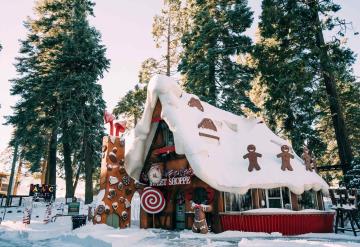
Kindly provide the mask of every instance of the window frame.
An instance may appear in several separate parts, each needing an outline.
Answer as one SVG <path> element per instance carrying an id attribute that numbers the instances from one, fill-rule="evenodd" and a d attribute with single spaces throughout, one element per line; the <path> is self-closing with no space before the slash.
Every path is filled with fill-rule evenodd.
<path id="1" fill-rule="evenodd" d="M 291 191 L 287 187 L 281 186 L 283 187 L 272 188 L 275 189 L 279 189 L 280 191 L 280 197 L 269 197 L 269 190 L 272 190 L 270 189 L 260 189 L 256 188 L 256 189 L 265 191 L 265 200 L 266 204 L 265 207 L 260 206 L 260 208 L 270 208 L 269 205 L 269 199 L 279 199 L 281 203 L 281 209 L 285 209 L 284 200 L 284 196 L 286 196 L 282 193 L 287 193 L 283 190 L 287 188 L 288 198 L 289 198 L 290 210 L 293 210 L 293 208 L 291 196 Z M 224 212 L 243 212 L 248 210 L 242 210 L 236 211 L 232 210 L 231 198 L 230 200 L 229 198 L 234 195 L 237 196 L 239 195 L 237 193 L 223 192 L 223 194 Z M 250 193 L 251 199 L 251 205 L 249 205 L 249 210 L 254 209 L 253 206 L 254 198 L 253 200 L 253 195 L 252 190 L 254 189 L 248 189 L 250 190 L 246 193 Z M 239 196 L 245 196 L 246 194 L 242 195 Z M 240 204 L 238 208 L 241 208 Z M 231 210 L 227 210 L 228 207 Z M 229 204 L 229 205 L 226 204 L 230 203 Z"/>

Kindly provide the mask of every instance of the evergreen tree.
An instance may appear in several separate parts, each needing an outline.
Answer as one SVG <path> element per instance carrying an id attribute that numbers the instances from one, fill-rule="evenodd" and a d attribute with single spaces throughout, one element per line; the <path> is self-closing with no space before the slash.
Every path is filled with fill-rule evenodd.
<path id="1" fill-rule="evenodd" d="M 152 32 L 154 39 L 157 48 L 164 48 L 165 45 L 165 53 L 160 60 L 158 64 L 158 68 L 165 72 L 166 75 L 169 76 L 176 72 L 179 61 L 179 56 L 181 49 L 181 39 L 183 34 L 187 28 L 188 23 L 187 12 L 187 8 L 182 6 L 182 0 L 164 0 L 164 6 L 161 11 L 161 14 L 154 17 L 153 27 Z"/>
<path id="2" fill-rule="evenodd" d="M 92 175 L 93 165 L 99 162 L 100 156 L 96 150 L 100 150 L 102 133 L 102 117 L 105 106 L 102 96 L 101 86 L 96 83 L 108 66 L 110 61 L 105 58 L 105 47 L 100 44 L 100 34 L 88 24 L 87 17 L 93 14 L 93 2 L 86 0 L 57 0 L 53 1 L 39 1 L 36 6 L 36 18 L 28 20 L 26 26 L 29 31 L 27 39 L 22 42 L 20 53 L 16 66 L 20 76 L 13 81 L 12 94 L 21 96 L 21 100 L 14 107 L 14 115 L 8 118 L 8 122 L 16 127 L 14 138 L 24 149 L 25 157 L 40 157 L 48 160 L 48 177 L 54 179 L 56 172 L 57 149 L 61 143 L 61 159 L 64 165 L 66 184 L 66 197 L 72 197 L 74 193 L 74 164 L 84 162 L 86 185 L 86 202 L 92 202 Z"/>
<path id="3" fill-rule="evenodd" d="M 265 90 L 263 106 L 263 112 L 266 120 L 270 127 L 276 132 L 292 141 L 292 145 L 297 153 L 301 153 L 305 143 L 313 152 L 319 156 L 323 154 L 325 147 L 320 138 L 319 132 L 313 128 L 318 116 L 317 117 L 315 106 L 317 101 L 313 75 L 309 68 L 307 54 L 299 40 L 298 34 L 293 34 L 297 31 L 292 27 L 298 25 L 299 20 L 296 17 L 299 13 L 292 9 L 291 2 L 282 5 L 274 2 L 264 0 L 262 6 L 263 11 L 260 18 L 259 29 L 260 33 L 258 38 L 254 55 L 257 61 L 257 67 L 259 75 L 259 83 Z"/>
<path id="4" fill-rule="evenodd" d="M 117 117 L 121 115 L 128 121 L 128 126 L 134 127 L 141 116 L 143 111 L 146 98 L 147 85 L 152 76 L 156 74 L 165 74 L 169 76 L 173 75 L 176 71 L 179 62 L 179 58 L 181 51 L 181 38 L 188 26 L 188 10 L 181 0 L 165 0 L 160 14 L 154 17 L 152 32 L 153 37 L 157 48 L 164 49 L 164 52 L 160 59 L 148 58 L 142 64 L 139 73 L 139 81 L 133 89 L 128 91 L 119 101 L 113 111 L 113 112 Z"/>
<path id="5" fill-rule="evenodd" d="M 291 123 L 286 129 L 289 131 L 294 128 L 299 128 L 303 134 L 299 138 L 293 137 L 297 143 L 301 144 L 302 140 L 307 139 L 310 143 L 314 143 L 313 148 L 318 146 L 318 151 L 324 150 L 321 140 L 316 140 L 316 136 L 322 131 L 317 124 L 327 115 L 331 117 L 332 125 L 336 138 L 340 160 L 344 173 L 348 170 L 352 155 L 349 138 L 345 125 L 346 102 L 342 102 L 341 84 L 351 85 L 354 80 L 351 69 L 354 58 L 353 53 L 340 42 L 344 34 L 343 21 L 333 15 L 341 8 L 331 0 L 320 1 L 314 0 L 307 1 L 293 0 L 280 1 L 276 0 L 264 0 L 262 6 L 263 10 L 260 25 L 260 34 L 263 39 L 258 47 L 257 54 L 258 62 L 262 63 L 259 67 L 263 82 L 268 88 L 269 95 L 267 100 L 268 104 L 265 107 L 269 116 L 284 116 L 283 125 L 286 126 L 286 122 Z M 323 35 L 324 31 L 336 32 L 331 41 L 325 42 Z M 329 98 L 325 104 L 324 97 Z M 320 20 L 319 15 L 325 17 Z"/>
<path id="6" fill-rule="evenodd" d="M 128 127 L 135 127 L 138 121 L 141 117 L 144 109 L 144 105 L 146 98 L 146 86 L 141 88 L 140 85 L 136 85 L 133 90 L 128 91 L 125 95 L 126 96 L 122 97 L 115 107 L 113 111 L 114 115 L 118 118 L 121 114 L 127 121 L 128 125 Z"/>
<path id="7" fill-rule="evenodd" d="M 188 91 L 197 95 L 203 100 L 237 114 L 243 114 L 243 107 L 256 111 L 256 107 L 249 99 L 248 92 L 251 88 L 250 84 L 253 74 L 253 69 L 245 63 L 235 61 L 235 56 L 240 56 L 245 58 L 252 48 L 250 37 L 247 36 L 243 33 L 252 25 L 252 14 L 246 0 L 211 0 L 207 1 L 203 0 L 192 1 L 190 6 L 191 20 L 191 24 L 189 29 L 183 37 L 182 42 L 184 51 L 182 55 L 179 67 L 180 72 L 185 75 L 186 79 L 185 86 Z"/>
<path id="8" fill-rule="evenodd" d="M 114 115 L 118 118 L 121 114 L 128 122 L 128 127 L 135 127 L 138 121 L 141 117 L 144 109 L 144 105 L 146 100 L 147 84 L 148 84 L 152 76 L 156 74 L 161 73 L 161 71 L 156 60 L 152 58 L 149 58 L 142 63 L 141 68 L 139 72 L 138 79 L 139 77 L 139 82 L 133 89 L 128 91 L 125 96 L 121 98 L 115 107 L 113 111 Z"/>
<path id="9" fill-rule="evenodd" d="M 360 158 L 357 157 L 352 160 L 351 168 L 352 167 L 350 171 L 346 174 L 346 178 L 348 182 L 348 187 L 351 188 L 360 189 Z"/>

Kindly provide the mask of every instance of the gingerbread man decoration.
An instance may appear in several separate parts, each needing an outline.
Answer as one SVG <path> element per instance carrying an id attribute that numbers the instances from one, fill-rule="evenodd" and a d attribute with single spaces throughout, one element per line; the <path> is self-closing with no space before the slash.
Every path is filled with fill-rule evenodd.
<path id="1" fill-rule="evenodd" d="M 304 164 L 306 168 L 306 170 L 312 172 L 313 170 L 312 166 L 313 160 L 310 154 L 309 149 L 305 146 L 303 150 L 303 153 L 301 157 L 304 161 Z"/>
<path id="2" fill-rule="evenodd" d="M 247 146 L 248 153 L 243 156 L 244 159 L 247 159 L 248 157 L 249 163 L 248 171 L 250 172 L 253 171 L 254 167 L 256 170 L 260 170 L 261 169 L 258 163 L 257 158 L 260 157 L 258 158 L 262 157 L 262 154 L 256 152 L 255 153 L 256 149 L 255 145 L 251 144 Z"/>
<path id="3" fill-rule="evenodd" d="M 281 168 L 284 172 L 287 168 L 289 171 L 293 171 L 293 169 L 290 163 L 290 159 L 294 159 L 294 155 L 293 155 L 290 153 L 289 152 L 290 150 L 288 146 L 286 145 L 282 145 L 281 148 L 282 153 L 277 154 L 277 157 L 282 159 L 282 164 Z"/>

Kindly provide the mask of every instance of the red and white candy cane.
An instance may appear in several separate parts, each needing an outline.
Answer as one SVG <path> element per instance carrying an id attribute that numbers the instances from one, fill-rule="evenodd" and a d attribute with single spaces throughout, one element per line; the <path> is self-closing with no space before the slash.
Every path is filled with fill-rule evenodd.
<path id="1" fill-rule="evenodd" d="M 141 206 L 144 210 L 146 212 L 151 214 L 155 214 L 161 212 L 165 207 L 165 199 L 162 193 L 159 189 L 151 187 L 146 187 L 143 191 L 143 192 L 141 196 Z"/>

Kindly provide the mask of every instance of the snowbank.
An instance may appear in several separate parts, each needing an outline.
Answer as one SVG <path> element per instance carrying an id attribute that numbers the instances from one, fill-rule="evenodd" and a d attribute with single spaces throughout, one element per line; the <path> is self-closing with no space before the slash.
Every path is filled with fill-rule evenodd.
<path id="1" fill-rule="evenodd" d="M 174 80 L 165 76 L 158 75 L 152 78 L 148 86 L 147 97 L 143 115 L 132 133 L 132 138 L 127 138 L 125 160 L 125 164 L 127 171 L 134 179 L 138 181 L 150 143 L 149 139 L 153 136 L 155 125 L 151 126 L 152 114 L 158 99 L 162 105 L 162 118 L 168 125 L 174 136 L 176 153 L 185 154 L 196 176 L 218 190 L 243 194 L 250 188 L 274 188 L 284 186 L 288 187 L 293 193 L 300 194 L 311 189 L 328 194 L 328 185 L 317 173 L 306 171 L 301 159 L 296 155 L 291 162 L 294 171 L 281 171 L 281 160 L 275 156 L 281 152 L 280 147 L 284 144 L 291 146 L 288 142 L 275 135 L 267 126 L 258 119 L 241 117 L 219 109 L 204 102 L 200 102 L 204 108 L 203 112 L 194 107 L 189 107 L 188 103 L 191 98 L 197 98 L 197 96 L 184 92 Z M 255 144 L 257 152 L 262 154 L 262 158 L 259 157 L 260 171 L 248 172 L 248 160 L 243 160 L 243 155 L 247 153 L 248 144 Z M 210 133 L 219 137 L 219 141 L 198 135 L 200 131 L 206 131 L 203 129 L 199 130 L 198 125 L 204 118 L 209 118 L 215 123 L 217 130 Z"/>

